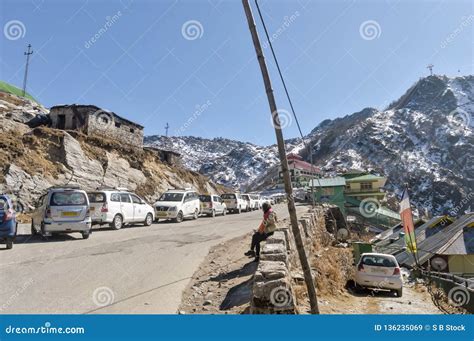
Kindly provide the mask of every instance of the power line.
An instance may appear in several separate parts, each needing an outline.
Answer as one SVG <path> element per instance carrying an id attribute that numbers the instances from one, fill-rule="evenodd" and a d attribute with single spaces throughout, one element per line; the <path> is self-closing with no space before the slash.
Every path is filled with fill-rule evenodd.
<path id="1" fill-rule="evenodd" d="M 274 50 L 268 31 L 257 0 L 255 0 L 255 2 L 258 12 L 261 21 L 264 29 L 265 33 L 267 39 L 274 59 L 278 72 L 284 88 L 289 104 L 300 134 L 302 138 L 304 144 L 304 136 L 301 129 L 297 116 L 295 112 L 294 107 L 287 88 L 286 83 L 284 79 L 280 68 L 279 63 Z"/>
<path id="2" fill-rule="evenodd" d="M 260 7 L 257 0 L 255 0 L 256 7 L 265 32 L 266 37 L 270 47 L 277 69 L 284 88 L 285 92 L 287 98 L 299 132 L 302 139 L 303 144 L 308 151 L 310 155 L 311 171 L 312 172 L 310 186 L 311 189 L 312 205 L 314 209 L 314 179 L 313 150 L 311 142 L 309 148 L 306 142 L 297 116 L 285 81 L 275 52 L 267 29 Z M 318 188 L 321 189 L 319 178 L 319 176 L 316 178 L 318 182 Z"/>

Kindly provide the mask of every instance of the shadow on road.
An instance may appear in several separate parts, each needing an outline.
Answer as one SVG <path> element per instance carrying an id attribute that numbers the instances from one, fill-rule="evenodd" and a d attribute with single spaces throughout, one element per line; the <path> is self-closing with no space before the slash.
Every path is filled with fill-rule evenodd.
<path id="1" fill-rule="evenodd" d="M 43 237 L 39 235 L 34 236 L 30 234 L 20 234 L 16 236 L 14 243 L 17 244 L 32 244 L 36 243 L 55 242 L 61 242 L 68 241 L 81 240 L 84 238 L 80 237 L 75 238 L 75 237 L 68 234 L 59 234 L 48 237 Z"/>
<path id="2" fill-rule="evenodd" d="M 349 280 L 346 285 L 346 289 L 348 293 L 355 297 L 394 297 L 393 293 L 387 290 L 379 289 L 370 289 L 359 287 L 361 286 L 356 286 L 353 280 Z"/>
<path id="3" fill-rule="evenodd" d="M 251 262 L 245 264 L 242 268 L 231 271 L 227 273 L 222 273 L 217 276 L 210 278 L 210 281 L 218 281 L 216 282 L 226 281 L 241 277 L 249 276 L 254 274 L 257 268 L 258 264 L 259 263 L 255 262 L 251 261 Z"/>
<path id="4" fill-rule="evenodd" d="M 252 288 L 253 278 L 251 277 L 246 281 L 239 284 L 229 289 L 226 296 L 223 301 L 219 307 L 220 310 L 229 310 L 234 307 L 241 306 L 245 304 L 250 302 L 252 294 Z"/>

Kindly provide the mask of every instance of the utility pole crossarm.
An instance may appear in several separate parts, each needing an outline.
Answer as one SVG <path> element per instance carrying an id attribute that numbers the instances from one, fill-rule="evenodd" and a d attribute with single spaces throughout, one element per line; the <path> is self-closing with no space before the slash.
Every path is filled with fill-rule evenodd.
<path id="1" fill-rule="evenodd" d="M 286 193 L 288 201 L 288 209 L 293 233 L 297 250 L 302 267 L 311 307 L 311 314 L 319 314 L 316 290 L 313 279 L 310 266 L 306 255 L 300 230 L 299 228 L 292 188 L 290 173 L 289 172 L 284 140 L 277 107 L 268 70 L 266 64 L 252 12 L 250 5 L 248 0 L 242 0 L 250 31 L 260 67 L 267 96 L 271 113 L 276 136 L 281 165 Z"/>

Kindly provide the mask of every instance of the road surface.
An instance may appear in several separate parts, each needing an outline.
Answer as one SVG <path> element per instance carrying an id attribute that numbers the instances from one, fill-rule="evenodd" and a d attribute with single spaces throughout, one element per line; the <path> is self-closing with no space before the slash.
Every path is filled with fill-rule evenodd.
<path id="1" fill-rule="evenodd" d="M 207 254 L 210 247 L 229 239 L 243 235 L 257 228 L 262 215 L 260 211 L 213 218 L 202 217 L 195 221 L 191 220 L 178 224 L 167 222 L 154 223 L 151 227 L 137 226 L 127 227 L 117 231 L 106 228 L 95 228 L 89 240 L 83 240 L 79 234 L 63 235 L 45 241 L 40 237 L 30 237 L 29 225 L 20 225 L 17 241 L 12 250 L 0 250 L 0 271 L 3 284 L 0 288 L 0 313 L 28 313 L 32 314 L 67 313 L 75 314 L 92 313 L 160 313 L 175 314 L 181 301 L 181 294 L 193 274 Z M 275 209 L 281 219 L 287 216 L 286 205 L 277 205 Z M 301 206 L 297 210 L 302 213 L 306 208 Z"/>

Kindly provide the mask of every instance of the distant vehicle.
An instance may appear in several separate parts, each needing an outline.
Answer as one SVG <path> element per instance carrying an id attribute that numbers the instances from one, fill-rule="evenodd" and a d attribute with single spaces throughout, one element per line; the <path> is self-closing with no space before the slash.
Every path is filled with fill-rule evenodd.
<path id="1" fill-rule="evenodd" d="M 42 195 L 37 202 L 36 209 L 32 212 L 31 235 L 41 234 L 43 236 L 50 236 L 54 234 L 79 232 L 85 240 L 90 237 L 92 224 L 91 220 L 89 202 L 87 193 L 76 186 L 62 186 L 60 187 L 52 187 L 47 190 L 46 194 Z"/>
<path id="2" fill-rule="evenodd" d="M 198 219 L 200 207 L 199 195 L 194 191 L 190 189 L 172 189 L 174 190 L 169 190 L 162 195 L 154 205 L 156 220 L 163 219 L 170 219 L 178 223 L 182 222 L 186 218 Z"/>
<path id="3" fill-rule="evenodd" d="M 239 214 L 243 211 L 249 211 L 249 203 L 248 201 L 244 199 L 242 195 L 238 193 L 225 193 L 227 194 L 222 194 L 221 197 L 226 205 L 229 212 L 237 213 Z"/>
<path id="4" fill-rule="evenodd" d="M 5 242 L 7 249 L 12 249 L 13 245 L 17 232 L 17 226 L 16 213 L 14 209 L 14 204 L 11 198 L 7 195 L 0 195 L 0 241 Z"/>
<path id="5" fill-rule="evenodd" d="M 251 209 L 253 210 L 257 210 L 261 208 L 260 199 L 260 195 L 258 194 L 249 194 L 250 199 L 251 199 L 250 203 L 251 205 Z"/>
<path id="6" fill-rule="evenodd" d="M 243 200 L 245 200 L 247 203 L 247 209 L 246 207 L 245 211 L 248 212 L 252 210 L 253 201 L 250 196 L 249 194 L 242 194 L 241 196 Z"/>
<path id="7" fill-rule="evenodd" d="M 355 280 L 356 286 L 372 289 L 380 289 L 389 290 L 395 293 L 398 297 L 402 297 L 403 283 L 399 265 L 395 257 L 391 255 L 378 253 L 363 253 L 361 256 L 356 268 Z"/>
<path id="8" fill-rule="evenodd" d="M 270 201 L 268 197 L 262 196 L 260 198 L 260 207 L 262 207 L 263 203 L 268 202 L 266 203 L 270 203 Z"/>
<path id="9" fill-rule="evenodd" d="M 227 207 L 225 203 L 222 198 L 218 195 L 199 195 L 200 205 L 200 213 L 211 217 L 215 217 L 218 214 L 225 216 L 227 211 Z"/>
<path id="10" fill-rule="evenodd" d="M 110 188 L 87 193 L 89 199 L 92 224 L 97 224 L 101 225 L 108 224 L 113 228 L 117 230 L 122 228 L 125 224 L 138 223 L 142 223 L 146 226 L 150 226 L 153 222 L 155 218 L 154 208 L 137 195 L 124 189 L 117 188 L 117 189 Z"/>

